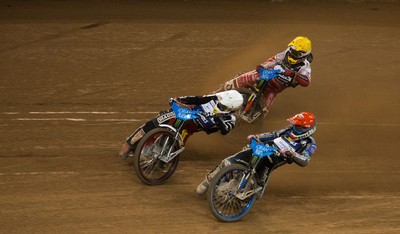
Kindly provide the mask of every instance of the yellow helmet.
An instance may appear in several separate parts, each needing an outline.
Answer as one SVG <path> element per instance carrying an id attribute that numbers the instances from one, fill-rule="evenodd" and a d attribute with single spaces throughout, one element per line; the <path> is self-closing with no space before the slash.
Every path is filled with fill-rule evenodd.
<path id="1" fill-rule="evenodd" d="M 312 47 L 311 42 L 307 37 L 302 36 L 298 36 L 292 41 L 288 44 L 289 49 L 288 50 L 288 54 L 287 59 L 290 64 L 295 64 L 299 62 L 303 58 L 310 54 L 311 52 Z"/>

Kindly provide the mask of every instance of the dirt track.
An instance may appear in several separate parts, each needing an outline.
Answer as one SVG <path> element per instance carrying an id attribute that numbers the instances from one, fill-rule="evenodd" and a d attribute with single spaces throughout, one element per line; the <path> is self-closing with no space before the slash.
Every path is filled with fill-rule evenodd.
<path id="1" fill-rule="evenodd" d="M 145 3 L 122 1 L 84 1 L 74 5 L 65 1 L 3 1 L 0 5 L 0 185 L 0 233 L 240 233 L 400 233 L 400 155 L 398 150 L 400 126 L 398 122 L 400 94 L 398 73 L 400 36 L 399 3 L 347 3 L 315 4 L 305 3 L 293 6 L 287 3 L 259 1 L 220 1 L 216 3 L 204 1 L 149 1 Z M 278 97 L 264 127 L 266 131 L 284 127 L 286 118 L 299 111 L 313 111 L 319 120 L 316 137 L 318 149 L 309 166 L 305 168 L 289 165 L 273 173 L 266 195 L 241 222 L 230 224 L 218 223 L 209 212 L 206 201 L 195 194 L 194 190 L 209 169 L 225 157 L 243 147 L 243 139 L 234 139 L 231 145 L 220 135 L 197 134 L 190 139 L 175 175 L 163 186 L 151 187 L 141 184 L 134 174 L 131 161 L 121 161 L 116 155 L 124 140 L 135 128 L 167 106 L 168 97 L 207 93 L 239 71 L 252 69 L 266 58 L 284 49 L 288 42 L 300 33 L 313 40 L 313 79 L 310 87 L 289 90 Z M 310 13 L 304 18 L 294 11 Z"/>

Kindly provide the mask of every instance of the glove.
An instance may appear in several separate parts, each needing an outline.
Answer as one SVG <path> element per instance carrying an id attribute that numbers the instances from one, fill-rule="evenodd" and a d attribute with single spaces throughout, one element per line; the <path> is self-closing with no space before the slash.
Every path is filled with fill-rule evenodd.
<path id="1" fill-rule="evenodd" d="M 219 129 L 219 130 L 222 135 L 225 135 L 230 132 L 229 131 L 235 127 L 235 120 L 236 120 L 234 116 L 231 117 L 233 118 L 226 119 L 222 119 L 219 117 L 214 117 L 214 121 Z"/>
<path id="2" fill-rule="evenodd" d="M 296 72 L 292 70 L 289 69 L 284 71 L 284 75 L 288 77 L 294 77 L 296 74 Z"/>
<path id="3" fill-rule="evenodd" d="M 228 126 L 230 130 L 234 128 L 236 123 L 236 117 L 232 115 L 228 116 L 226 116 L 223 121 L 225 124 L 226 125 Z"/>
<path id="4" fill-rule="evenodd" d="M 292 152 L 288 149 L 281 149 L 280 152 L 282 157 L 284 157 L 285 161 L 287 161 L 289 164 L 293 162 L 293 158 L 292 158 L 294 153 Z"/>
<path id="5" fill-rule="evenodd" d="M 176 102 L 176 99 L 174 98 L 170 98 L 168 102 L 171 107 L 172 105 L 172 103 Z"/>
<path id="6" fill-rule="evenodd" d="M 255 135 L 248 135 L 247 138 L 248 141 L 252 141 L 250 140 L 254 139 L 258 141 L 259 139 L 259 137 Z"/>
<path id="7" fill-rule="evenodd" d="M 293 154 L 289 149 L 285 148 L 286 149 L 281 149 L 280 152 L 283 157 L 292 157 L 293 155 Z"/>

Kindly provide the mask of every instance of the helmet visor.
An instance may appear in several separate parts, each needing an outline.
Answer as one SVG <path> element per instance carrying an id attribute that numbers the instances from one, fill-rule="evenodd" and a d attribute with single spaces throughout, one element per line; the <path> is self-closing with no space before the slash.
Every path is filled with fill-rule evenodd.
<path id="1" fill-rule="evenodd" d="M 309 130 L 307 129 L 309 128 L 298 125 L 294 125 L 293 127 L 293 131 L 297 134 L 302 134 L 307 132 Z"/>
<path id="2" fill-rule="evenodd" d="M 227 111 L 228 108 L 224 105 L 220 103 L 218 103 L 217 106 L 219 110 L 223 111 Z"/>
<path id="3" fill-rule="evenodd" d="M 307 52 L 303 51 L 298 51 L 293 48 L 290 48 L 289 51 L 289 57 L 291 57 L 293 59 L 297 60 L 302 58 L 306 56 L 307 54 Z"/>

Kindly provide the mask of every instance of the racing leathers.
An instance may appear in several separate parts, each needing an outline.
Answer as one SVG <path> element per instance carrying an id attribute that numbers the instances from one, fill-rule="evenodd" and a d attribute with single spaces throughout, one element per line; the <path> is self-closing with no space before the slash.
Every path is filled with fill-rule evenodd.
<path id="1" fill-rule="evenodd" d="M 299 85 L 303 87 L 309 86 L 311 79 L 311 67 L 310 65 L 313 59 L 312 53 L 304 58 L 302 58 L 300 62 L 296 64 L 288 64 L 287 59 L 289 48 L 284 51 L 273 56 L 265 61 L 254 70 L 240 74 L 232 79 L 222 84 L 216 92 L 240 88 L 244 88 L 255 85 L 256 83 L 260 81 L 260 75 L 258 71 L 260 66 L 269 69 L 280 70 L 280 74 L 276 77 L 269 80 L 263 92 L 263 94 L 265 101 L 265 106 L 264 110 L 265 114 L 270 110 L 277 95 L 284 90 L 289 87 L 295 88 Z"/>
<path id="2" fill-rule="evenodd" d="M 263 143 L 269 143 L 278 138 L 281 138 L 288 142 L 292 149 L 281 149 L 279 156 L 273 155 L 263 158 L 256 170 L 257 179 L 256 177 L 258 186 L 262 188 L 257 196 L 261 197 L 264 192 L 264 189 L 269 177 L 270 173 L 277 168 L 285 164 L 290 164 L 294 162 L 301 167 L 307 166 L 310 162 L 311 156 L 316 150 L 316 143 L 313 137 L 310 136 L 303 139 L 292 139 L 290 135 L 292 129 L 292 125 L 286 126 L 286 128 L 272 132 L 263 133 L 256 135 L 252 135 L 251 138 L 254 138 Z M 247 145 L 243 150 L 233 155 L 226 158 L 217 166 L 212 169 L 207 175 L 205 179 L 198 187 L 196 191 L 199 194 L 204 194 L 207 189 L 210 182 L 213 178 L 223 167 L 237 163 L 245 164 L 252 160 L 252 149 Z"/>
<path id="3" fill-rule="evenodd" d="M 188 138 L 195 132 L 204 131 L 208 134 L 214 133 L 219 131 L 222 135 L 228 134 L 230 130 L 234 128 L 236 119 L 234 115 L 228 112 L 219 111 L 216 107 L 218 103 L 218 98 L 213 95 L 209 95 L 205 96 L 187 96 L 172 98 L 171 97 L 170 104 L 175 101 L 184 105 L 190 106 L 190 109 L 199 111 L 203 113 L 208 113 L 211 115 L 201 115 L 195 119 L 186 121 L 181 134 L 183 140 L 183 144 L 185 144 Z M 173 125 L 175 121 L 175 114 L 172 109 L 167 109 L 169 110 L 162 111 L 156 116 L 135 130 L 127 139 L 119 154 L 121 158 L 126 159 L 128 156 L 130 151 L 134 152 L 136 146 L 141 138 L 148 132 L 162 124 Z"/>

